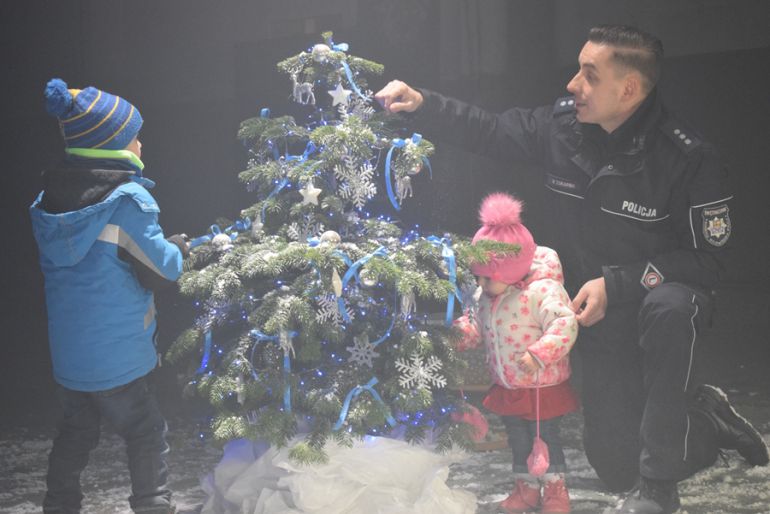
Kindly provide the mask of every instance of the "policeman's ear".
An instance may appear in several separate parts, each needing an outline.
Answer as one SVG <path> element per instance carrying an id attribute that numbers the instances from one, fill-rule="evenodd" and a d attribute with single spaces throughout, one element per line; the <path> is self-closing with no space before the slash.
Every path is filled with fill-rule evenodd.
<path id="1" fill-rule="evenodd" d="M 644 94 L 644 90 L 641 75 L 637 72 L 633 71 L 626 74 L 624 81 L 622 96 L 624 100 L 634 101 Z"/>

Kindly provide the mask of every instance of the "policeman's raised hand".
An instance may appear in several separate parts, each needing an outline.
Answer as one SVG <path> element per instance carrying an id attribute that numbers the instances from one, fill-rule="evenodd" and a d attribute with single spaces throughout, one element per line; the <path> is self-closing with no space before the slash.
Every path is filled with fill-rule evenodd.
<path id="1" fill-rule="evenodd" d="M 378 92 L 374 96 L 386 111 L 393 113 L 402 112 L 413 112 L 421 106 L 423 101 L 423 97 L 421 93 L 402 81 L 396 80 L 390 82 Z"/>
<path id="2" fill-rule="evenodd" d="M 607 306 L 607 295 L 604 277 L 588 281 L 584 284 L 575 296 L 570 306 L 573 311 L 577 314 L 576 319 L 581 326 L 589 327 L 600 321 L 605 317 Z"/>

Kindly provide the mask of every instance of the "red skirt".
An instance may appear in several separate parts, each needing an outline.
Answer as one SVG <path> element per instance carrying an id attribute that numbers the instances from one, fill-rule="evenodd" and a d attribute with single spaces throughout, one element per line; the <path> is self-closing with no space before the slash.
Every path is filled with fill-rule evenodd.
<path id="1" fill-rule="evenodd" d="M 528 388 L 508 389 L 496 384 L 491 387 L 482 403 L 490 411 L 499 415 L 512 415 L 529 420 L 536 420 L 537 397 L 535 388 Z M 579 401 L 568 380 L 552 386 L 544 386 L 540 388 L 540 419 L 548 419 L 560 416 L 579 409 Z"/>

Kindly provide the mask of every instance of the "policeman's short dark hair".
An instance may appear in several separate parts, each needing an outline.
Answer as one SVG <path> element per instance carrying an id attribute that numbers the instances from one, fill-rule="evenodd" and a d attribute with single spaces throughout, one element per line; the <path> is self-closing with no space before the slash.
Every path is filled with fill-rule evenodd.
<path id="1" fill-rule="evenodd" d="M 620 25 L 600 25 L 589 30 L 588 41 L 598 44 L 614 46 L 613 59 L 619 65 L 636 70 L 642 75 L 644 82 L 643 86 L 647 92 L 652 89 L 658 81 L 663 57 L 663 44 L 658 38 L 635 27 Z"/>

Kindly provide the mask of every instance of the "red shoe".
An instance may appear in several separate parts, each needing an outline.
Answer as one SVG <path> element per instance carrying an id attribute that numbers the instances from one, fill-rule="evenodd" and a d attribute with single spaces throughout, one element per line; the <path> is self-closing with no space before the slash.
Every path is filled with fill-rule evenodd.
<path id="1" fill-rule="evenodd" d="M 538 509 L 540 502 L 540 487 L 520 479 L 516 480 L 514 490 L 500 505 L 507 513 L 522 513 L 534 511 Z"/>
<path id="2" fill-rule="evenodd" d="M 542 514 L 563 514 L 571 512 L 569 495 L 564 478 L 557 480 L 546 480 L 544 486 L 542 504 Z"/>

